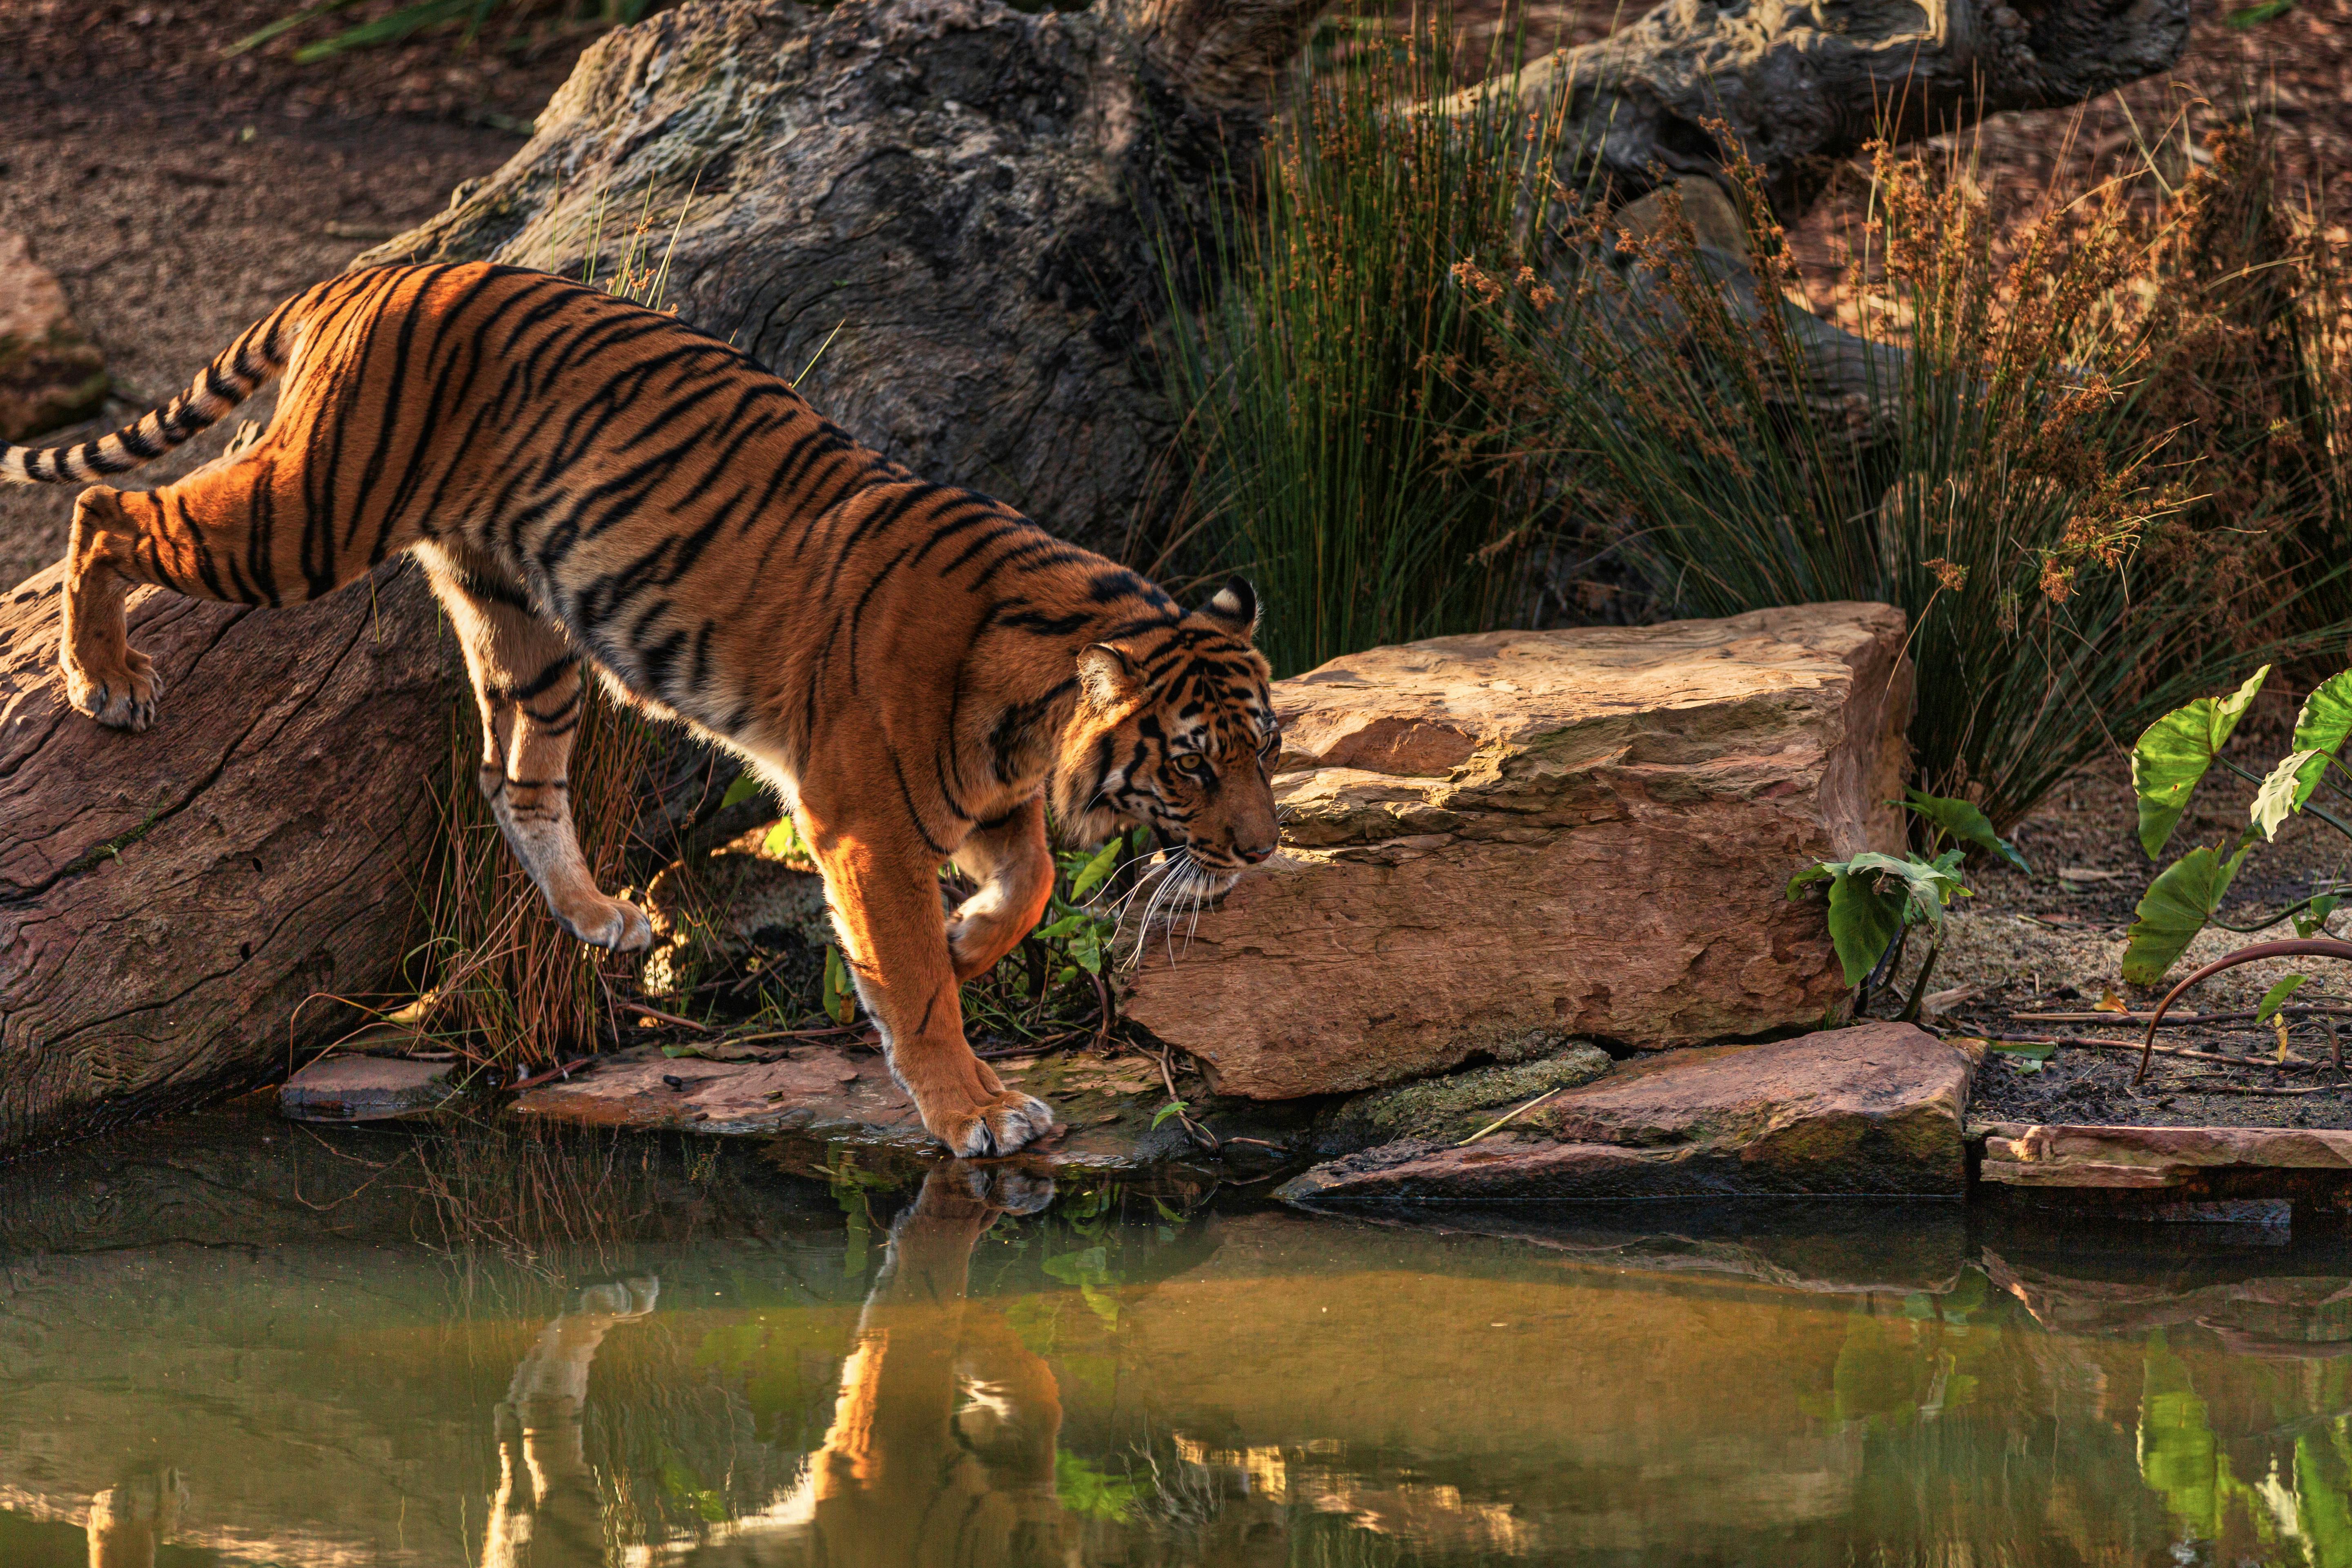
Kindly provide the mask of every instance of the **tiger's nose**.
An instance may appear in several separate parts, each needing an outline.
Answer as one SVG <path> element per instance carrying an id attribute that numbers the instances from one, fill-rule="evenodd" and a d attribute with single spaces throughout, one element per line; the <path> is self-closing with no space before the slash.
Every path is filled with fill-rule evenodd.
<path id="1" fill-rule="evenodd" d="M 1262 845 L 1253 846 L 1236 846 L 1236 852 L 1240 858 L 1249 865 L 1261 864 L 1274 855 L 1277 847 L 1276 842 L 1269 842 Z"/>

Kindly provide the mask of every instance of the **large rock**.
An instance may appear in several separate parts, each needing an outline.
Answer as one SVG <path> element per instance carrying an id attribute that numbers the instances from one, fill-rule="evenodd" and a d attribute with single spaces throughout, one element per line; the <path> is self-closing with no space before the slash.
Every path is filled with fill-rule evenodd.
<path id="1" fill-rule="evenodd" d="M 1787 902 L 1785 883 L 1807 861 L 1896 846 L 1910 689 L 1900 611 L 1851 603 L 1769 609 L 1721 620 L 1444 638 L 1346 657 L 1276 688 L 1286 734 L 1277 790 L 1286 819 L 1284 854 L 1247 877 L 1188 936 L 1145 943 L 1126 1015 L 1198 1058 L 1219 1091 L 1271 1099 L 1357 1090 L 1442 1070 L 1479 1053 L 1510 1059 L 1531 1035 L 1573 1034 L 1654 1048 L 1742 1037 L 1821 1021 L 1846 992 L 1818 902 Z"/>
<path id="2" fill-rule="evenodd" d="M 100 410 L 110 384 L 102 353 L 88 341 L 71 316 L 62 286 L 54 275 L 36 261 L 23 235 L 0 231 L 0 437 L 14 442 L 93 416 Z"/>
<path id="3" fill-rule="evenodd" d="M 1693 1049 L 1626 1063 L 1594 1083 L 1563 1091 L 1515 1121 L 1510 1130 L 1468 1145 L 1420 1140 L 1394 1142 L 1318 1166 L 1276 1190 L 1277 1197 L 1302 1204 L 1374 1200 L 1450 1204 L 1772 1194 L 1960 1196 L 1967 1182 L 1961 1121 L 1974 1064 L 1963 1051 L 1906 1024 L 1868 1023 L 1778 1042 Z"/>

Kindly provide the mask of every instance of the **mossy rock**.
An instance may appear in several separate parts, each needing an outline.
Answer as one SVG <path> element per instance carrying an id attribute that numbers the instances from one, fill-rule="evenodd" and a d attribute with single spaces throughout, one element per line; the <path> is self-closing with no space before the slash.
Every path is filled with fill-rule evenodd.
<path id="1" fill-rule="evenodd" d="M 1537 1058 L 1486 1066 L 1377 1089 L 1351 1098 L 1327 1115 L 1316 1132 L 1316 1152 L 1325 1158 L 1407 1138 L 1450 1142 L 1468 1137 L 1507 1110 L 1550 1091 L 1576 1087 L 1601 1077 L 1612 1066 L 1612 1058 L 1588 1041 L 1569 1039 L 1552 1041 L 1552 1054 Z"/>

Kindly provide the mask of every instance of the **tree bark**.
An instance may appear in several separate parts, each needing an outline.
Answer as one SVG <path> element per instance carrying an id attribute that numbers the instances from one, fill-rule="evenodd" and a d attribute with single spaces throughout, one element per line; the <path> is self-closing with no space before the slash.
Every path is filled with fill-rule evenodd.
<path id="1" fill-rule="evenodd" d="M 153 657 L 165 686 L 163 721 L 141 735 L 105 729 L 67 708 L 56 669 L 60 566 L 24 583 L 0 608 L 0 1154 L 194 1101 L 265 1077 L 352 1026 L 352 1013 L 330 998 L 383 990 L 393 984 L 415 910 L 411 880 L 432 840 L 431 761 L 443 756 L 451 715 L 447 668 L 420 573 L 388 567 L 367 584 L 299 608 L 268 613 L 142 590 L 130 609 L 131 639 Z"/>
<path id="2" fill-rule="evenodd" d="M 496 258 L 568 273 L 662 272 L 667 303 L 789 376 L 836 421 L 922 474 L 996 493 L 1063 534 L 1116 553 L 1146 514 L 1176 423 L 1155 390 L 1149 328 L 1204 279 L 1163 280 L 1157 247 L 1246 213 L 1249 177 L 1278 81 L 1327 0 L 1098 0 L 1091 11 L 1027 15 L 991 0 L 851 0 L 826 11 L 774 0 L 698 0 L 600 41 L 543 113 L 532 142 L 437 218 L 363 260 Z M 132 629 L 167 677 L 163 721 L 142 736 L 103 731 L 67 710 L 55 670 L 58 574 L 33 578 L 0 614 L 0 1154 L 266 1077 L 346 1026 L 326 996 L 379 990 L 394 981 L 431 830 L 454 681 L 417 574 L 394 570 L 315 605 L 268 614 L 149 595 L 135 605 Z M 1719 169 L 1706 118 L 1720 113 L 1792 210 L 1872 132 L 1890 101 L 1898 137 L 1964 121 L 1990 110 L 2065 103 L 2171 64 L 2186 37 L 2186 0 L 2006 6 L 1960 0 L 1767 0 L 1721 6 L 1675 0 L 1614 38 L 1538 63 L 1519 90 L 1567 91 L 1618 195 Z M 729 764 L 676 754 L 646 788 L 642 835 L 670 848 L 706 837 Z"/>

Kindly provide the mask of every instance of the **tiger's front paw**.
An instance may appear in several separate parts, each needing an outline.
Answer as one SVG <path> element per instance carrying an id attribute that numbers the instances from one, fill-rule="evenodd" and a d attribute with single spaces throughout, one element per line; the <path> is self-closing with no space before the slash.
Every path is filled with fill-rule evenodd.
<path id="1" fill-rule="evenodd" d="M 559 921 L 572 935 L 583 942 L 623 952 L 637 952 L 649 949 L 653 932 L 646 915 L 625 900 L 601 900 L 572 911 L 557 911 Z"/>
<path id="2" fill-rule="evenodd" d="M 60 658 L 69 706 L 108 726 L 136 732 L 151 728 L 163 686 L 150 657 L 135 649 L 128 649 L 121 668 L 110 670 L 93 668 L 65 650 Z"/>
<path id="3" fill-rule="evenodd" d="M 926 1128 L 960 1158 L 984 1158 L 1011 1153 L 1052 1129 L 1053 1110 L 1043 1101 L 1019 1091 L 1005 1090 L 970 1108 L 924 1112 Z"/>

